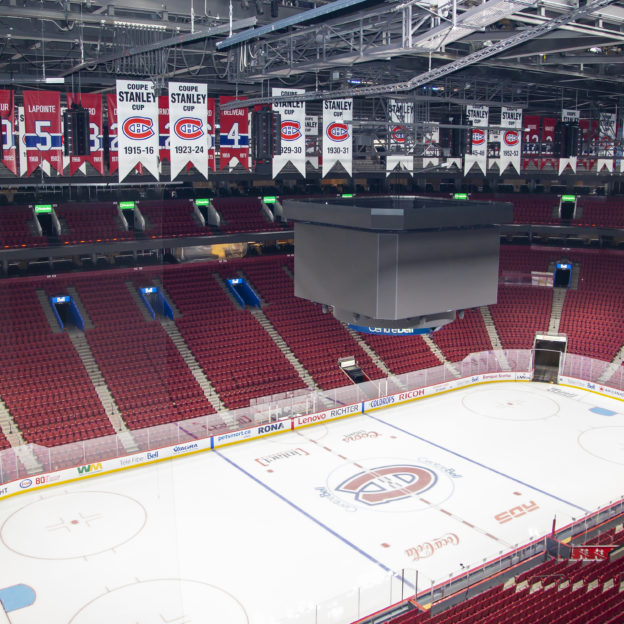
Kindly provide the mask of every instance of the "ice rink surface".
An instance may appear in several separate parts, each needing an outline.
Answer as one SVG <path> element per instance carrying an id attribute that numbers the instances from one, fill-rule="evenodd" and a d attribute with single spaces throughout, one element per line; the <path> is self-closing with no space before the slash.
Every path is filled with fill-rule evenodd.
<path id="1" fill-rule="evenodd" d="M 417 575 L 420 590 L 550 532 L 554 516 L 560 527 L 624 495 L 624 404 L 586 391 L 534 383 L 491 383 L 213 451 L 11 497 L 0 504 L 0 589 L 23 583 L 35 589 L 35 604 L 0 616 L 13 624 L 265 624 L 283 622 L 343 624 L 401 598 L 400 592 L 412 587 Z M 396 579 L 403 575 L 406 581 L 402 589 Z"/>

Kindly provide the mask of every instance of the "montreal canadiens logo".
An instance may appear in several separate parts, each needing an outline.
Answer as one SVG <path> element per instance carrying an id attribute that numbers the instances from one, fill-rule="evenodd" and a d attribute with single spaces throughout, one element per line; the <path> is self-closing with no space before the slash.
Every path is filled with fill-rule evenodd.
<path id="1" fill-rule="evenodd" d="M 475 145 L 482 145 L 485 141 L 485 134 L 483 130 L 478 128 L 472 130 L 472 144 Z"/>
<path id="2" fill-rule="evenodd" d="M 383 505 L 390 502 L 402 500 L 422 493 L 434 486 L 437 480 L 437 475 L 430 470 L 421 466 L 404 464 L 382 466 L 363 471 L 351 476 L 336 487 L 337 491 L 343 492 L 353 495 L 356 501 L 371 506 Z"/>
<path id="3" fill-rule="evenodd" d="M 186 117 L 184 118 L 178 119 L 174 125 L 174 132 L 180 139 L 187 140 L 191 140 L 199 138 L 204 134 L 202 126 L 203 126 L 202 121 L 196 118 Z"/>
<path id="4" fill-rule="evenodd" d="M 329 124 L 326 130 L 326 134 L 330 140 L 339 142 L 344 141 L 349 138 L 349 132 L 347 124 L 338 122 L 333 122 Z"/>
<path id="5" fill-rule="evenodd" d="M 286 120 L 281 123 L 281 139 L 287 141 L 292 141 L 296 140 L 302 136 L 301 131 L 301 125 L 299 122 L 292 120 Z"/>
<path id="6" fill-rule="evenodd" d="M 405 135 L 404 128 L 400 126 L 396 126 L 392 128 L 391 133 L 393 140 L 399 143 L 404 143 L 405 141 Z"/>
<path id="7" fill-rule="evenodd" d="M 129 117 L 122 125 L 122 132 L 129 138 L 135 140 L 144 140 L 154 135 L 153 126 L 153 120 L 145 117 Z"/>
<path id="8" fill-rule="evenodd" d="M 503 137 L 504 143 L 508 146 L 513 147 L 519 144 L 519 137 L 516 131 L 511 130 L 505 132 Z"/>

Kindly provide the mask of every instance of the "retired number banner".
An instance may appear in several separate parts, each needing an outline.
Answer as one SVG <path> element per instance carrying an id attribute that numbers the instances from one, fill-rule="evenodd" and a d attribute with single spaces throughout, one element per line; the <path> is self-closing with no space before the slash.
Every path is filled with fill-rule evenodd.
<path id="1" fill-rule="evenodd" d="M 351 124 L 353 117 L 353 99 L 323 100 L 323 150 L 322 177 L 326 176 L 336 163 L 340 163 L 349 175 L 352 176 L 352 131 Z"/>
<path id="2" fill-rule="evenodd" d="M 171 180 L 175 179 L 185 165 L 192 164 L 206 179 L 208 176 L 208 152 L 211 147 L 210 142 L 211 138 L 207 126 L 207 85 L 169 82 L 169 116 L 170 138 L 171 168 Z"/>
<path id="3" fill-rule="evenodd" d="M 239 100 L 246 100 L 246 97 L 237 98 L 233 96 L 220 96 L 219 100 L 220 108 L 220 169 L 224 169 L 227 165 L 231 169 L 239 162 L 245 169 L 249 170 L 249 133 L 248 112 L 248 108 L 238 108 L 227 110 L 223 110 L 223 105 L 232 101 Z M 235 158 L 237 162 L 233 162 Z"/>
<path id="4" fill-rule="evenodd" d="M 90 154 L 81 156 L 70 155 L 69 163 L 69 172 L 70 177 L 86 163 L 90 163 L 99 174 L 104 176 L 103 123 L 102 96 L 97 94 L 77 94 L 67 93 L 67 105 L 69 110 L 74 103 L 87 109 L 89 113 L 89 132 Z"/>
<path id="5" fill-rule="evenodd" d="M 502 175 L 506 168 L 510 165 L 520 174 L 521 162 L 522 109 L 516 108 L 502 107 L 501 112 L 501 129 L 500 133 L 501 137 L 499 169 L 499 173 Z"/>
<path id="6" fill-rule="evenodd" d="M 62 136 L 60 106 L 60 93 L 49 91 L 23 91 L 23 97 L 24 105 L 25 139 L 27 159 L 27 175 L 31 175 L 43 162 L 48 162 L 61 176 L 63 172 L 62 145 Z"/>
<path id="7" fill-rule="evenodd" d="M 475 163 L 485 175 L 487 171 L 487 155 L 488 135 L 489 113 L 489 106 L 466 105 L 466 115 L 467 121 L 471 123 L 473 127 L 469 130 L 471 138 L 471 154 L 466 153 L 464 161 L 464 174 L 468 173 Z"/>
<path id="8" fill-rule="evenodd" d="M 142 164 L 157 180 L 159 177 L 158 162 L 159 138 L 157 125 L 158 117 L 158 105 L 152 81 L 116 80 L 117 94 L 118 140 L 119 153 L 118 168 L 119 181 L 123 180 L 137 164 Z"/>
<path id="9" fill-rule="evenodd" d="M 215 98 L 208 98 L 207 103 L 207 123 L 208 145 L 208 165 L 211 171 L 216 171 L 216 152 L 215 133 L 216 127 L 215 104 Z"/>
<path id="10" fill-rule="evenodd" d="M 301 101 L 273 102 L 273 111 L 280 114 L 281 118 L 280 134 L 281 138 L 281 154 L 274 156 L 272 162 L 272 177 L 275 178 L 290 161 L 305 179 L 306 171 L 306 160 L 305 125 L 306 121 L 305 108 L 305 103 Z M 272 89 L 272 97 L 280 97 L 296 95 L 305 93 L 305 89 L 290 89 L 277 87 Z"/>
<path id="11" fill-rule="evenodd" d="M 0 90 L 0 115 L 2 122 L 2 158 L 1 163 L 14 174 L 17 175 L 17 167 L 16 148 L 14 136 L 15 125 L 14 104 L 14 92 L 11 90 Z"/>
<path id="12" fill-rule="evenodd" d="M 165 160 L 171 162 L 170 155 L 170 130 L 169 97 L 166 95 L 160 95 L 158 98 L 158 115 L 159 149 L 159 158 L 161 166 Z"/>
<path id="13" fill-rule="evenodd" d="M 525 169 L 532 164 L 537 168 L 539 166 L 540 140 L 540 132 L 541 120 L 539 116 L 531 115 L 524 116 L 524 130 L 523 145 L 522 145 L 524 156 L 522 163 L 522 168 Z"/>

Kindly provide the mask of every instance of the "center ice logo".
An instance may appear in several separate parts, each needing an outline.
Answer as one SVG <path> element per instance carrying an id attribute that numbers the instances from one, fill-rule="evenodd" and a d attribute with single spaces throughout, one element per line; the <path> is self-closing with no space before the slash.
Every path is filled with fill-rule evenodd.
<path id="1" fill-rule="evenodd" d="M 135 116 L 137 117 L 131 117 L 124 121 L 122 128 L 123 133 L 129 138 L 133 140 L 144 140 L 154 135 L 153 126 L 153 120 L 149 118 Z"/>
<path id="2" fill-rule="evenodd" d="M 382 466 L 361 472 L 351 476 L 339 485 L 336 490 L 354 495 L 355 500 L 370 506 L 375 506 L 405 499 L 424 492 L 434 486 L 437 480 L 437 475 L 430 470 L 421 466 L 403 464 Z"/>

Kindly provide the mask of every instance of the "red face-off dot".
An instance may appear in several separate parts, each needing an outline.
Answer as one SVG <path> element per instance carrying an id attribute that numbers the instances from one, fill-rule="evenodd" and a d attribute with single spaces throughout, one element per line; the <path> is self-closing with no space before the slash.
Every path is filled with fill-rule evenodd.
<path id="1" fill-rule="evenodd" d="M 75 525 L 79 524 L 79 521 L 77 520 L 73 520 L 72 519 L 71 524 Z"/>

